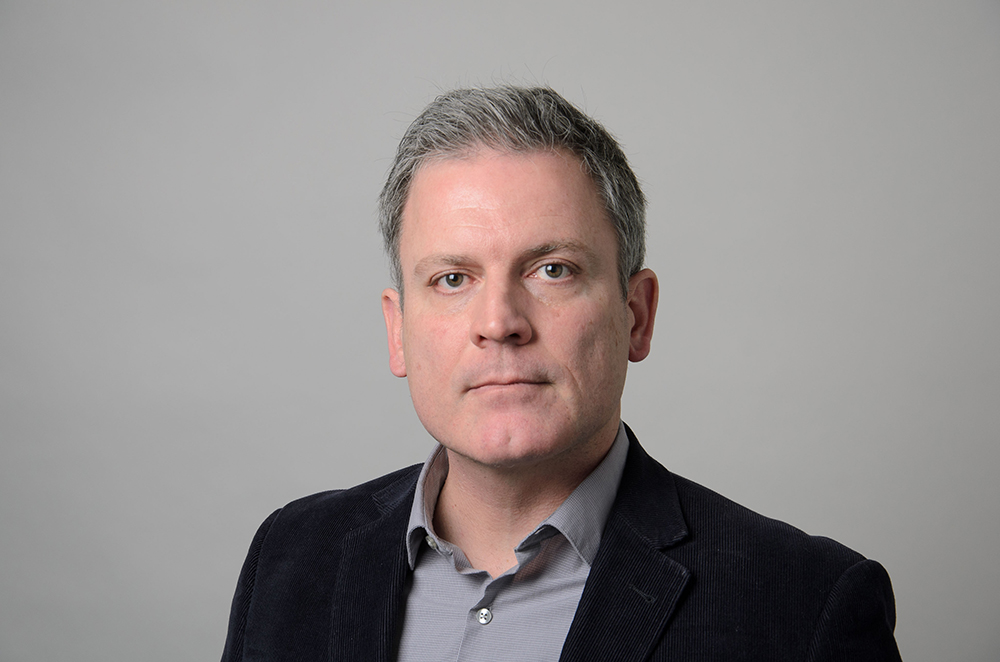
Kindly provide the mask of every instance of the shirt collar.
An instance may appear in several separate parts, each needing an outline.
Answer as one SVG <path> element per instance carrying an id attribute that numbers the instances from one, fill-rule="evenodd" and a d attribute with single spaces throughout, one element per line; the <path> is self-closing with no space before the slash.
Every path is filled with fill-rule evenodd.
<path id="1" fill-rule="evenodd" d="M 584 561 L 591 566 L 596 555 L 604 527 L 615 498 L 624 468 L 629 443 L 624 424 L 620 422 L 616 438 L 603 460 L 577 487 L 561 505 L 518 545 L 516 551 L 547 536 L 547 530 L 555 529 L 565 537 Z M 407 557 L 411 571 L 415 566 L 420 545 L 425 536 L 434 540 L 436 545 L 449 545 L 437 537 L 432 526 L 432 514 L 448 471 L 448 458 L 443 446 L 439 445 L 432 451 L 422 467 L 417 483 L 406 536 Z"/>

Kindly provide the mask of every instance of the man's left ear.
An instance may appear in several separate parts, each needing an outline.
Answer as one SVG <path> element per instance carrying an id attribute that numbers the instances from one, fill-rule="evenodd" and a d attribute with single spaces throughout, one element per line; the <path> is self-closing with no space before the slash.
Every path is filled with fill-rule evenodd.
<path id="1" fill-rule="evenodd" d="M 629 346 L 629 360 L 633 362 L 641 361 L 649 355 L 658 300 L 658 281 L 654 272 L 647 268 L 636 273 L 629 279 L 627 305 L 630 311 L 631 323 Z"/>

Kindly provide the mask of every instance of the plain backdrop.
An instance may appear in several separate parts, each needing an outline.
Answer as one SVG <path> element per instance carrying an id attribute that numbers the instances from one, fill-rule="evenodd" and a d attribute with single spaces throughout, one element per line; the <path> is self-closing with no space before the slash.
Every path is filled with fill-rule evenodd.
<path id="1" fill-rule="evenodd" d="M 1000 2 L 982 0 L 697 2 L 693 1 L 319 2 L 0 1 L 0 661 L 217 660 L 223 645 L 232 591 L 255 526 L 276 507 L 307 493 L 351 485 L 424 458 L 433 443 L 412 412 L 405 383 L 390 375 L 378 296 L 389 280 L 375 225 L 375 201 L 401 133 L 422 107 L 444 88 L 500 82 L 547 83 L 608 126 L 622 143 L 650 199 L 648 265 L 658 272 L 662 288 L 652 356 L 631 368 L 622 413 L 649 451 L 669 468 L 758 511 L 832 538 L 884 563 L 895 583 L 899 647 L 907 661 L 994 662 L 1000 658 L 1000 350 Z"/>

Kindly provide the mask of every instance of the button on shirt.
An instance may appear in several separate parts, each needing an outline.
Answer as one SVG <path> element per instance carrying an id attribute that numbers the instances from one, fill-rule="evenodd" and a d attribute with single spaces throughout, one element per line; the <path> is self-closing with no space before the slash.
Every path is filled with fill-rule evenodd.
<path id="1" fill-rule="evenodd" d="M 407 533 L 406 545 L 411 574 L 409 578 L 397 659 L 401 662 L 488 660 L 549 661 L 558 659 L 599 546 L 604 525 L 618 489 L 629 445 L 622 423 L 615 441 L 604 459 L 568 498 L 514 549 L 517 565 L 496 578 L 472 567 L 461 549 L 437 536 L 432 527 L 434 509 L 448 470 L 447 454 L 441 446 L 436 447 L 424 465 L 418 481 Z"/>

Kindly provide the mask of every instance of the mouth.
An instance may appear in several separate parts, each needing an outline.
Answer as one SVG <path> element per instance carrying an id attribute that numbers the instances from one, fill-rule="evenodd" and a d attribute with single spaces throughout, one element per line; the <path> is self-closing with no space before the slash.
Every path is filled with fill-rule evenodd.
<path id="1" fill-rule="evenodd" d="M 522 379 L 514 378 L 512 379 L 493 379 L 475 383 L 467 389 L 470 392 L 484 392 L 494 390 L 515 389 L 520 388 L 540 386 L 549 382 L 533 379 Z"/>

